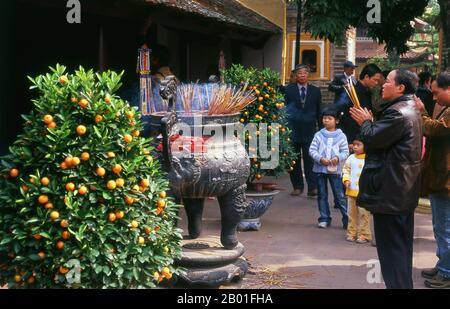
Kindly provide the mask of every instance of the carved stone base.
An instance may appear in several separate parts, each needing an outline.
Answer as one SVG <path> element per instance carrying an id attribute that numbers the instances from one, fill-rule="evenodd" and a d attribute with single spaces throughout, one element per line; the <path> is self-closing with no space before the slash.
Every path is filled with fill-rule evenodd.
<path id="1" fill-rule="evenodd" d="M 212 236 L 200 238 L 193 240 L 182 240 L 182 256 L 180 260 L 176 262 L 177 265 L 185 268 L 187 272 L 179 275 L 177 285 L 200 286 L 214 287 L 242 279 L 248 271 L 248 264 L 242 256 L 245 247 L 240 243 L 233 249 L 226 249 L 221 245 L 219 237 Z"/>
<path id="2" fill-rule="evenodd" d="M 248 264 L 244 258 L 238 258 L 234 263 L 223 266 L 212 267 L 206 268 L 188 268 L 185 274 L 180 274 L 178 278 L 178 285 L 183 285 L 205 287 L 216 287 L 223 284 L 240 281 L 244 277 L 248 270 Z"/>

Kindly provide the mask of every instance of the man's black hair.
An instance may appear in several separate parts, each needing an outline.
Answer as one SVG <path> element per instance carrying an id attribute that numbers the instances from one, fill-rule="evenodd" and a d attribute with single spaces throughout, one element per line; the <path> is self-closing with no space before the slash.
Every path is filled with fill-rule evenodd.
<path id="1" fill-rule="evenodd" d="M 427 82 L 430 81 L 430 80 L 432 76 L 430 72 L 422 72 L 418 74 L 419 80 L 419 85 L 422 86 Z"/>
<path id="2" fill-rule="evenodd" d="M 405 95 L 410 94 L 414 94 L 416 91 L 416 87 L 414 83 L 416 79 L 416 74 L 408 70 L 404 69 L 398 69 L 396 70 L 395 83 L 397 85 L 404 85 L 405 88 L 404 93 Z"/>
<path id="3" fill-rule="evenodd" d="M 382 72 L 380 68 L 377 65 L 373 64 L 369 64 L 365 66 L 364 67 L 361 72 L 359 78 L 362 81 L 367 74 L 369 77 L 370 78 L 377 74 L 382 74 Z"/>
<path id="4" fill-rule="evenodd" d="M 436 79 L 437 85 L 439 88 L 446 89 L 450 86 L 450 71 L 446 71 L 439 74 Z"/>

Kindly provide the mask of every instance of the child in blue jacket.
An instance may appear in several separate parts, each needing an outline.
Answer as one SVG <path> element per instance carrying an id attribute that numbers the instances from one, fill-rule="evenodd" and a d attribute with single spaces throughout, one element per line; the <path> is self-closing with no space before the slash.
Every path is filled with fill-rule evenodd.
<path id="1" fill-rule="evenodd" d="M 328 189 L 327 182 L 330 183 L 335 202 L 341 212 L 343 228 L 347 229 L 348 220 L 347 211 L 347 204 L 342 183 L 342 168 L 345 161 L 349 155 L 349 150 L 346 135 L 336 126 L 339 122 L 338 113 L 335 109 L 328 107 L 323 110 L 322 115 L 322 120 L 324 128 L 315 134 L 309 150 L 310 155 L 314 161 L 313 172 L 316 173 L 318 182 L 318 205 L 320 216 L 318 220 L 318 228 L 325 228 L 329 227 L 332 220 L 328 200 Z"/>

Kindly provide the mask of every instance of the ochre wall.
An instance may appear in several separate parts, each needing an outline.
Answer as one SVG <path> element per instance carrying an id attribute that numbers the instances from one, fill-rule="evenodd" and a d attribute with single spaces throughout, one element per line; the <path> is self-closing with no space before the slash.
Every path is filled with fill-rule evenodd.
<path id="1" fill-rule="evenodd" d="M 280 48 L 282 49 L 281 54 L 281 67 L 280 74 L 282 77 L 286 75 L 285 69 L 286 65 L 286 4 L 284 0 L 237 0 L 238 2 L 262 16 L 281 28 L 283 31 L 283 37 Z"/>
<path id="2" fill-rule="evenodd" d="M 283 29 L 285 28 L 285 20 L 286 8 L 284 0 L 236 0 L 248 8 L 256 12 L 272 22 L 273 23 Z"/>

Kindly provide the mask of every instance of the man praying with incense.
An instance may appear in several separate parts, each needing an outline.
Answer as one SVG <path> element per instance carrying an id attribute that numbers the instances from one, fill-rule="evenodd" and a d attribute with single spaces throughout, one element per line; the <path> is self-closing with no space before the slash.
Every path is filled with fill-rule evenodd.
<path id="1" fill-rule="evenodd" d="M 374 64 L 367 64 L 362 70 L 359 77 L 360 79 L 354 84 L 350 81 L 344 88 L 345 91 L 343 91 L 339 99 L 335 102 L 335 106 L 342 116 L 341 118 L 340 127 L 346 136 L 351 151 L 353 141 L 358 134 L 361 127 L 350 117 L 349 110 L 351 107 L 362 108 L 366 108 L 370 111 L 372 111 L 372 103 L 371 90 L 378 85 L 382 75 L 382 72 L 380 68 Z"/>

